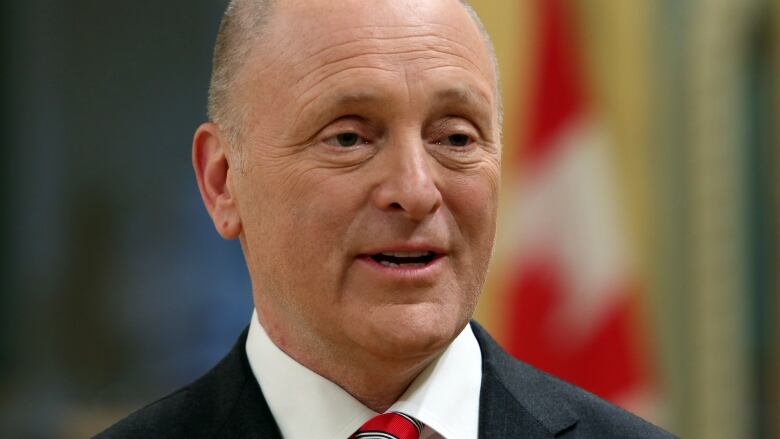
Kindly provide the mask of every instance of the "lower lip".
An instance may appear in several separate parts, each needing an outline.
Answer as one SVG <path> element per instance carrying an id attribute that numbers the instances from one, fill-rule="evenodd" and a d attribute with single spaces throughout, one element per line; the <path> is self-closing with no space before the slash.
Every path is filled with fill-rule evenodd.
<path id="1" fill-rule="evenodd" d="M 409 264 L 405 265 L 391 266 L 384 265 L 378 262 L 369 256 L 359 256 L 357 260 L 373 271 L 383 276 L 396 279 L 420 280 L 434 276 L 440 271 L 443 261 L 446 256 L 441 255 L 424 265 L 413 265 Z"/>

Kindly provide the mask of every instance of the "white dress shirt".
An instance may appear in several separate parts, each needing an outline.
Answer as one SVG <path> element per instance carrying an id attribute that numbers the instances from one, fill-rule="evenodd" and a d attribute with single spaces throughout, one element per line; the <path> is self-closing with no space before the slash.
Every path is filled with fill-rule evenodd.
<path id="1" fill-rule="evenodd" d="M 260 323 L 255 312 L 252 317 L 246 344 L 249 363 L 273 415 L 285 439 L 346 439 L 377 413 L 365 406 L 336 384 L 308 369 L 291 358 L 273 343 Z M 478 432 L 479 399 L 481 383 L 481 351 L 469 324 L 464 329 L 445 351 L 418 376 L 403 395 L 387 410 L 402 412 L 414 417 L 426 425 L 420 439 L 476 439 Z"/>

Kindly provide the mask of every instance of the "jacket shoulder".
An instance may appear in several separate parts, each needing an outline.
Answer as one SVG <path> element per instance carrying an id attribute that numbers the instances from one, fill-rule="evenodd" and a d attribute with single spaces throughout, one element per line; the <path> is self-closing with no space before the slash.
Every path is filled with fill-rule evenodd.
<path id="1" fill-rule="evenodd" d="M 198 381 L 156 401 L 136 411 L 96 436 L 98 439 L 143 437 L 150 438 L 179 437 L 196 437 L 189 434 L 198 431 L 194 421 L 198 419 L 196 414 L 199 403 L 198 398 L 193 398 L 190 387 Z"/>
<path id="2" fill-rule="evenodd" d="M 275 424 L 246 358 L 244 348 L 246 337 L 246 330 L 228 355 L 206 374 L 192 383 L 146 406 L 126 417 L 95 437 L 100 439 L 119 438 L 165 438 L 176 437 L 199 438 L 231 436 L 241 431 L 241 437 L 254 437 L 247 431 L 276 431 Z M 253 413 L 252 417 L 247 415 Z"/>
<path id="3" fill-rule="evenodd" d="M 481 422 L 497 421 L 504 427 L 514 419 L 527 419 L 524 429 L 528 429 L 529 425 L 556 437 L 601 438 L 675 438 L 672 434 L 582 389 L 554 377 L 510 356 L 476 323 L 471 324 L 482 351 L 483 359 L 483 383 L 481 401 Z M 494 412 L 508 411 L 499 415 Z M 504 435 L 510 430 L 505 430 Z"/>
<path id="4" fill-rule="evenodd" d="M 663 439 L 674 438 L 676 437 L 655 425 L 584 390 L 545 374 L 551 388 L 555 388 L 555 393 L 560 395 L 560 400 L 578 414 L 578 421 L 576 425 L 577 436 L 608 438 L 640 438 Z"/>

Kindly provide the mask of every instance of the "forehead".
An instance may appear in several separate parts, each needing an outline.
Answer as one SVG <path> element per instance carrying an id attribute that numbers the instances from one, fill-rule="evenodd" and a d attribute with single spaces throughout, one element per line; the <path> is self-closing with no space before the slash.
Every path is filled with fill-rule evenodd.
<path id="1" fill-rule="evenodd" d="M 391 82 L 405 79 L 408 83 L 423 78 L 439 78 L 446 81 L 458 78 L 475 83 L 460 89 L 469 94 L 470 86 L 491 100 L 495 78 L 490 58 L 479 30 L 469 15 L 457 0 L 338 0 L 334 1 L 300 0 L 277 3 L 261 41 L 252 51 L 246 69 L 250 79 L 256 79 L 260 86 L 269 86 L 303 94 L 313 86 L 327 84 L 332 87 L 344 87 L 344 77 L 353 83 L 367 82 L 380 83 L 382 77 Z"/>
<path id="2" fill-rule="evenodd" d="M 477 56 L 483 49 L 477 27 L 459 0 L 287 0 L 275 2 L 268 25 L 268 43 L 285 43 L 285 47 L 297 45 L 301 49 L 307 48 L 306 52 L 317 51 L 324 43 L 369 37 L 388 38 L 429 34 L 451 40 Z"/>

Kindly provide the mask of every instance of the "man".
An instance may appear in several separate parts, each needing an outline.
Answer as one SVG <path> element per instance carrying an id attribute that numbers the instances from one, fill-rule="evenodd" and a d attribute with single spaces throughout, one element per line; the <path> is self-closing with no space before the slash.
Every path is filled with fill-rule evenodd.
<path id="1" fill-rule="evenodd" d="M 474 438 L 479 437 L 668 437 L 656 427 L 507 357 L 477 324 L 468 325 L 484 281 L 494 241 L 500 161 L 500 103 L 495 62 L 489 42 L 472 9 L 457 0 L 234 0 L 229 6 L 217 40 L 209 103 L 210 121 L 199 127 L 193 140 L 193 162 L 202 198 L 220 236 L 240 240 L 252 282 L 255 312 L 249 328 L 226 359 L 198 381 L 136 413 L 103 433 L 100 437 L 248 437 L 325 438 L 368 437 Z"/>

